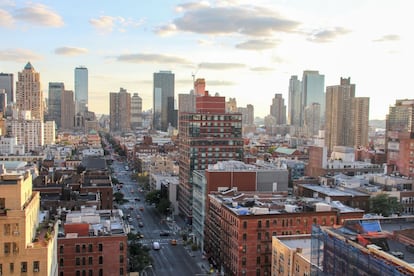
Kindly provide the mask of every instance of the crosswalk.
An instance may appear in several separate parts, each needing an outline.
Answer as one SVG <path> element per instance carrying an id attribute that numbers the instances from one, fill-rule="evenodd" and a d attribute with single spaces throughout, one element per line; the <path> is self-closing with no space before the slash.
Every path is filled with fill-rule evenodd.
<path id="1" fill-rule="evenodd" d="M 154 243 L 152 242 L 157 242 L 162 245 L 163 244 L 169 244 L 171 240 L 172 239 L 140 239 L 140 243 L 144 245 L 151 245 Z M 181 241 L 177 240 L 177 244 L 181 243 L 179 242 Z"/>

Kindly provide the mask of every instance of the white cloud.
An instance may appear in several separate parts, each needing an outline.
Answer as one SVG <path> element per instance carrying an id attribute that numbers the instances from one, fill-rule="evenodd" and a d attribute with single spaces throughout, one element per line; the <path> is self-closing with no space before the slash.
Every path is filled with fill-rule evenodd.
<path id="1" fill-rule="evenodd" d="M 0 10 L 0 27 L 9 27 L 13 25 L 15 20 L 14 19 L 10 13 L 5 10 L 1 9 Z"/>
<path id="2" fill-rule="evenodd" d="M 388 34 L 374 40 L 372 41 L 377 42 L 381 42 L 394 41 L 398 41 L 400 40 L 400 36 L 395 34 Z"/>
<path id="3" fill-rule="evenodd" d="M 124 54 L 117 57 L 117 60 L 122 62 L 135 63 L 152 63 L 169 64 L 173 64 L 186 65 L 191 64 L 191 62 L 183 58 L 179 57 L 166 55 L 158 54 Z"/>
<path id="4" fill-rule="evenodd" d="M 268 40 L 249 40 L 242 43 L 237 44 L 235 47 L 239 49 L 250 50 L 262 50 L 271 49 L 278 45 L 276 41 Z"/>
<path id="5" fill-rule="evenodd" d="M 234 69 L 243 68 L 247 66 L 245 64 L 237 63 L 227 63 L 215 62 L 217 63 L 209 62 L 203 62 L 198 65 L 198 68 L 203 69 L 222 70 Z"/>
<path id="6" fill-rule="evenodd" d="M 69 56 L 75 56 L 87 53 L 88 51 L 88 50 L 84 48 L 74 47 L 70 47 L 64 46 L 66 47 L 60 47 L 55 49 L 55 54 Z"/>
<path id="7" fill-rule="evenodd" d="M 349 33 L 351 31 L 342 27 L 335 27 L 335 28 L 328 29 L 330 28 L 317 30 L 312 33 L 308 39 L 310 41 L 319 43 L 323 43 L 330 42 L 337 38 L 338 37 Z"/>
<path id="8" fill-rule="evenodd" d="M 135 28 L 140 26 L 144 23 L 143 19 L 139 20 L 129 19 L 131 18 L 126 18 L 118 16 L 118 17 L 102 15 L 98 18 L 93 18 L 89 20 L 89 23 L 96 29 L 100 32 L 103 33 L 108 33 L 112 32 L 116 30 L 120 32 L 124 32 L 128 31 L 126 29 L 130 27 Z"/>
<path id="9" fill-rule="evenodd" d="M 53 27 L 60 27 L 64 25 L 63 18 L 57 13 L 46 6 L 41 4 L 30 4 L 30 6 L 25 7 L 16 9 L 14 15 L 15 19 L 28 22 L 29 23 L 42 26 Z"/>
<path id="10" fill-rule="evenodd" d="M 14 62 L 23 63 L 28 61 L 32 61 L 41 60 L 42 58 L 41 56 L 31 51 L 30 50 L 17 48 L 18 49 L 8 49 L 0 50 L 0 60 L 5 61 L 10 61 Z"/>

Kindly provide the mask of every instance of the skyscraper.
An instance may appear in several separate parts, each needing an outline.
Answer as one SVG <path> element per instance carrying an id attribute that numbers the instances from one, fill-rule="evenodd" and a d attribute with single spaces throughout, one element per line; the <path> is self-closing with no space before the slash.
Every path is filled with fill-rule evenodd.
<path id="1" fill-rule="evenodd" d="M 110 131 L 130 131 L 131 125 L 130 118 L 131 120 L 131 97 L 130 93 L 128 93 L 126 89 L 120 88 L 120 92 L 110 92 Z"/>
<path id="2" fill-rule="evenodd" d="M 131 128 L 134 129 L 142 127 L 142 98 L 137 94 L 139 93 L 134 93 L 132 97 L 131 98 Z"/>
<path id="3" fill-rule="evenodd" d="M 74 124 L 75 116 L 75 109 L 74 94 L 72 90 L 64 90 L 61 96 L 61 122 L 60 120 L 61 129 L 67 130 L 71 130 L 74 128 L 75 122 Z"/>
<path id="4" fill-rule="evenodd" d="M 302 125 L 302 84 L 300 80 L 299 80 L 297 76 L 291 76 L 290 80 L 289 81 L 289 88 L 288 111 L 288 124 L 292 125 L 297 127 Z"/>
<path id="5" fill-rule="evenodd" d="M 303 118 L 303 122 L 306 135 L 310 137 L 317 135 L 319 130 L 320 130 L 320 117 L 321 119 L 320 110 L 320 104 L 318 103 L 312 103 L 312 104 L 305 107 L 303 114 L 304 114 Z"/>
<path id="6" fill-rule="evenodd" d="M 283 95 L 281 94 L 275 94 L 275 96 L 272 100 L 272 104 L 270 107 L 270 115 L 274 117 L 276 120 L 276 125 L 282 125 L 286 124 L 286 106 L 284 103 Z"/>
<path id="7" fill-rule="evenodd" d="M 87 110 L 88 102 L 88 69 L 85 67 L 81 66 L 75 68 L 75 95 L 76 113 L 83 113 Z"/>
<path id="8" fill-rule="evenodd" d="M 243 160 L 242 115 L 239 113 L 229 113 L 225 112 L 225 97 L 215 96 L 209 96 L 206 91 L 204 95 L 196 97 L 196 112 L 180 112 L 179 139 L 179 178 L 180 180 L 178 194 L 179 209 L 181 214 L 185 215 L 188 223 L 192 222 L 193 202 L 193 189 L 192 174 L 193 170 L 206 170 L 209 164 L 214 164 L 219 161 L 230 160 Z"/>
<path id="9" fill-rule="evenodd" d="M 351 84 L 350 78 L 340 78 L 340 85 L 328 86 L 326 90 L 326 104 L 325 144 L 330 152 L 334 146 L 347 146 L 352 147 L 361 145 L 366 146 L 368 142 L 368 130 L 369 98 L 355 98 L 355 84 Z"/>
<path id="10" fill-rule="evenodd" d="M 62 108 L 61 110 L 62 100 L 62 95 L 64 91 L 64 83 L 60 82 L 49 82 L 48 103 L 48 119 L 51 120 L 55 121 L 57 128 L 61 128 L 61 114 Z"/>
<path id="11" fill-rule="evenodd" d="M 319 103 L 321 112 L 322 122 L 325 114 L 325 92 L 324 94 L 325 86 L 324 75 L 320 75 L 318 71 L 304 71 L 302 79 L 302 112 L 305 107 L 314 103 Z"/>
<path id="12" fill-rule="evenodd" d="M 13 78 L 13 74 L 7 73 L 0 73 L 0 90 L 3 89 L 4 89 L 6 94 L 7 94 L 7 104 L 8 104 L 15 101 L 15 96 L 13 86 L 14 88 Z"/>
<path id="13" fill-rule="evenodd" d="M 153 128 L 157 130 L 167 131 L 169 124 L 175 127 L 177 126 L 177 113 L 174 109 L 175 81 L 175 75 L 170 71 L 162 71 L 153 74 Z"/>
<path id="14" fill-rule="evenodd" d="M 40 76 L 35 70 L 29 61 L 25 66 L 23 71 L 18 73 L 18 80 L 16 83 L 16 104 L 19 112 L 24 111 L 30 111 L 32 118 L 38 119 L 43 122 L 44 118 L 44 104 L 43 93 L 41 89 Z"/>

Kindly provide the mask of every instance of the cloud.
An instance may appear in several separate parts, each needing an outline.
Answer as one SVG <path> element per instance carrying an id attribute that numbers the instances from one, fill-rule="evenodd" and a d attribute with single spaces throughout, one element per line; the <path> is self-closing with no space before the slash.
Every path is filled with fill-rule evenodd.
<path id="1" fill-rule="evenodd" d="M 251 67 L 250 69 L 251 71 L 260 72 L 264 72 L 271 71 L 275 70 L 275 68 L 269 67 Z"/>
<path id="2" fill-rule="evenodd" d="M 270 40 L 249 40 L 242 43 L 237 44 L 235 47 L 239 49 L 248 50 L 263 50 L 270 49 L 274 48 L 277 44 L 277 42 Z"/>
<path id="3" fill-rule="evenodd" d="M 134 63 L 153 63 L 168 64 L 172 64 L 187 65 L 193 63 L 187 60 L 179 57 L 178 57 L 159 54 L 125 54 L 117 57 L 117 61 L 123 62 Z"/>
<path id="4" fill-rule="evenodd" d="M 144 21 L 143 19 L 139 20 L 136 20 L 128 18 L 129 19 L 122 17 L 116 17 L 103 15 L 98 18 L 93 18 L 89 20 L 89 23 L 96 29 L 100 32 L 103 33 L 109 33 L 115 31 L 113 30 L 117 30 L 121 32 L 125 32 L 126 28 L 133 27 L 138 27 L 142 25 Z"/>
<path id="5" fill-rule="evenodd" d="M 175 7 L 176 12 L 182 12 L 190 10 L 195 10 L 201 8 L 208 7 L 211 5 L 206 1 L 201 1 L 199 2 L 190 2 L 184 3 L 179 5 Z"/>
<path id="6" fill-rule="evenodd" d="M 17 48 L 18 49 L 8 49 L 0 50 L 0 60 L 5 61 L 10 61 L 22 63 L 26 63 L 28 61 L 32 61 L 41 60 L 42 58 L 41 56 L 29 50 L 25 49 L 21 49 Z"/>
<path id="7" fill-rule="evenodd" d="M 246 65 L 238 63 L 213 63 L 206 62 L 198 64 L 198 67 L 203 69 L 222 70 L 235 69 L 240 68 L 244 68 Z"/>
<path id="8" fill-rule="evenodd" d="M 333 40 L 339 36 L 344 35 L 350 32 L 350 31 L 344 28 L 340 27 L 336 27 L 332 29 L 326 29 L 318 30 L 312 33 L 308 39 L 310 41 L 320 43 L 324 43 L 333 41 Z"/>
<path id="9" fill-rule="evenodd" d="M 55 49 L 55 54 L 69 56 L 75 56 L 87 53 L 88 51 L 88 50 L 84 48 L 74 47 L 68 47 L 64 46 L 66 47 L 60 47 Z"/>
<path id="10" fill-rule="evenodd" d="M 14 19 L 10 13 L 2 9 L 0 9 L 0 27 L 9 27 L 13 25 L 14 23 Z"/>
<path id="11" fill-rule="evenodd" d="M 214 7 L 202 5 L 198 5 L 187 3 L 186 5 L 187 9 L 181 8 L 185 11 L 181 17 L 175 19 L 171 24 L 175 25 L 176 31 L 181 31 L 205 34 L 243 34 L 253 36 L 266 36 L 271 35 L 277 32 L 293 32 L 298 27 L 299 22 L 283 18 L 275 12 L 268 9 L 256 6 L 238 6 L 226 5 Z M 163 27 L 158 28 L 163 30 Z"/>
<path id="12" fill-rule="evenodd" d="M 176 28 L 175 24 L 166 24 L 168 25 L 164 25 L 156 27 L 154 31 L 157 34 L 161 36 L 165 36 L 170 35 L 176 32 L 177 30 L 177 26 Z"/>
<path id="13" fill-rule="evenodd" d="M 400 40 L 400 36 L 399 35 L 391 34 L 387 34 L 389 35 L 385 35 L 377 39 L 373 40 L 373 42 L 383 42 L 392 41 L 396 41 Z"/>
<path id="14" fill-rule="evenodd" d="M 30 6 L 25 7 L 17 9 L 15 11 L 14 17 L 19 20 L 25 21 L 31 24 L 50 27 L 62 27 L 64 24 L 62 17 L 57 13 L 46 6 L 41 4 L 30 4 Z"/>
<path id="15" fill-rule="evenodd" d="M 206 86 L 231 86 L 236 84 L 235 82 L 219 80 L 207 80 L 206 82 Z"/>

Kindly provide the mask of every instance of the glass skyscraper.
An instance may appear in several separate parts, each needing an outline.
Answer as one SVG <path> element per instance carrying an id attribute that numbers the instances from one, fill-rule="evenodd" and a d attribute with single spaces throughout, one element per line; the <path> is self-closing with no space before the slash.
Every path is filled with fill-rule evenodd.
<path id="1" fill-rule="evenodd" d="M 88 69 L 85 67 L 82 66 L 75 68 L 75 95 L 76 109 L 76 113 L 83 113 L 87 111 L 88 101 Z"/>
<path id="2" fill-rule="evenodd" d="M 312 105 L 312 103 L 319 103 L 320 107 L 321 117 L 324 118 L 325 116 L 325 82 L 324 75 L 320 75 L 318 71 L 304 71 L 302 81 L 302 102 L 303 110 L 307 106 Z"/>
<path id="3" fill-rule="evenodd" d="M 168 130 L 169 125 L 176 127 L 177 125 L 177 112 L 174 108 L 175 78 L 174 74 L 170 71 L 161 71 L 157 73 L 154 73 L 153 78 L 153 128 L 157 130 L 166 131 Z"/>

